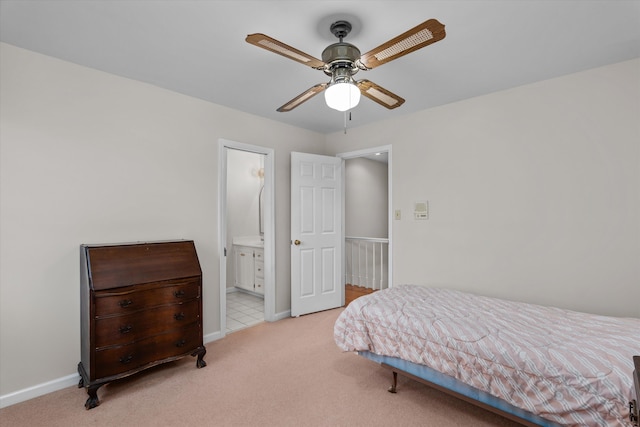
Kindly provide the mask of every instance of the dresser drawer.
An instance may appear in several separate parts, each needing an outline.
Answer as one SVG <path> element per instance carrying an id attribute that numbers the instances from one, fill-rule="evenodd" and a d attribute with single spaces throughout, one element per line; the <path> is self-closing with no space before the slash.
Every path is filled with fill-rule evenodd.
<path id="1" fill-rule="evenodd" d="M 153 362 L 161 363 L 165 359 L 181 356 L 193 351 L 202 345 L 200 325 L 196 323 L 184 329 L 171 331 L 160 335 L 152 336 L 146 338 L 133 344 L 116 347 L 111 347 L 95 351 L 95 376 L 101 378 L 108 377 L 135 370 Z"/>
<path id="2" fill-rule="evenodd" d="M 159 306 L 150 309 L 122 315 L 98 318 L 95 323 L 95 346 L 98 350 L 104 347 L 122 345 L 136 342 L 147 336 L 161 333 L 165 331 L 179 328 L 200 321 L 200 303 L 197 298 L 183 303 Z"/>
<path id="3" fill-rule="evenodd" d="M 95 317 L 98 318 L 105 316 L 120 315 L 160 305 L 176 303 L 196 298 L 200 296 L 200 288 L 197 280 L 180 281 L 171 282 L 161 286 L 155 285 L 142 285 L 125 288 L 119 291 L 110 291 L 110 290 L 95 292 Z"/>

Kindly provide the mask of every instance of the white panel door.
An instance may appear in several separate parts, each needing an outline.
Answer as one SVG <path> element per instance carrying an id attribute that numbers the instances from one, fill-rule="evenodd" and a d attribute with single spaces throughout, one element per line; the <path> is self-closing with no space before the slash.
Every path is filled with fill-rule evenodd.
<path id="1" fill-rule="evenodd" d="M 342 257 L 343 231 L 342 222 L 342 158 L 292 152 L 291 161 L 291 316 L 297 316 L 343 306 L 344 296 Z"/>

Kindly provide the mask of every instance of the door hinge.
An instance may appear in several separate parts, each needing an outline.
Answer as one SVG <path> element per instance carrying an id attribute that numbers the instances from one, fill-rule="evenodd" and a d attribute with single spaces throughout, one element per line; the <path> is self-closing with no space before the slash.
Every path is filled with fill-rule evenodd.
<path id="1" fill-rule="evenodd" d="M 225 246 L 224 251 L 224 257 L 228 256 L 227 255 L 227 249 Z"/>

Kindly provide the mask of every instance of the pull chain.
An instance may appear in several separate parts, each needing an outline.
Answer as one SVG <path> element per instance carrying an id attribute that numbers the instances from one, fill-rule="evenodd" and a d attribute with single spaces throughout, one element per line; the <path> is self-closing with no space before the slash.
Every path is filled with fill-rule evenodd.
<path id="1" fill-rule="evenodd" d="M 347 134 L 347 111 L 345 111 L 344 114 L 344 134 Z M 351 122 L 351 111 L 348 111 L 349 122 L 350 120 Z"/>
<path id="2" fill-rule="evenodd" d="M 348 133 L 347 132 L 347 111 L 345 111 L 344 114 L 344 134 Z"/>

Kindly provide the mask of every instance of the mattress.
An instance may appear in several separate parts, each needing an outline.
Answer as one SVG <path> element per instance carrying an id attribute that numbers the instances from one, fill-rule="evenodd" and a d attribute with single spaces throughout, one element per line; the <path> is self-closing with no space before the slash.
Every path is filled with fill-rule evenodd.
<path id="1" fill-rule="evenodd" d="M 356 299 L 342 312 L 335 323 L 334 336 L 337 345 L 344 351 L 368 351 L 378 355 L 398 358 L 433 369 L 541 417 L 564 425 L 605 426 L 629 426 L 629 404 L 632 394 L 632 356 L 640 353 L 640 319 L 609 317 L 480 296 L 452 290 L 409 285 L 401 285 Z"/>

